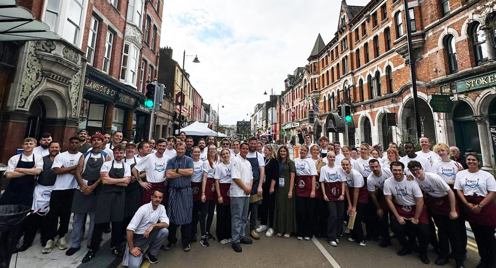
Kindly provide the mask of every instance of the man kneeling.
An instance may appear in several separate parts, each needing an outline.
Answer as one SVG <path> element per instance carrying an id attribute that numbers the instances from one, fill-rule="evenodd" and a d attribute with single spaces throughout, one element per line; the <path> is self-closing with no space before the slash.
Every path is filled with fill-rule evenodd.
<path id="1" fill-rule="evenodd" d="M 127 241 L 126 250 L 123 259 L 122 265 L 132 268 L 139 268 L 142 262 L 144 256 L 152 264 L 159 262 L 156 256 L 161 246 L 167 237 L 168 233 L 169 219 L 166 213 L 165 207 L 161 204 L 164 196 L 164 194 L 158 190 L 153 191 L 151 202 L 140 207 L 135 214 L 127 227 Z M 146 255 L 145 253 L 146 247 L 148 249 Z"/>

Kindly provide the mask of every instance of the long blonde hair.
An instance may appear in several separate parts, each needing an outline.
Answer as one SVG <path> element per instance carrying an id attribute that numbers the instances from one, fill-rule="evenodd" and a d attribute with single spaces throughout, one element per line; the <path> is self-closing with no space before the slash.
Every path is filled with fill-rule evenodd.
<path id="1" fill-rule="evenodd" d="M 268 144 L 264 146 L 270 151 L 270 155 L 266 156 L 268 155 L 264 155 L 268 158 L 271 159 L 276 159 L 276 153 L 273 146 Z"/>

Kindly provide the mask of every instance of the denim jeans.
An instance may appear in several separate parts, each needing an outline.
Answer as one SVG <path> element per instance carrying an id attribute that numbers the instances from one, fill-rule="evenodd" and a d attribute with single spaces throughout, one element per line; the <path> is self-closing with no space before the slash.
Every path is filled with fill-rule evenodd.
<path id="1" fill-rule="evenodd" d="M 161 246 L 168 236 L 169 232 L 167 228 L 163 228 L 161 229 L 152 231 L 152 232 L 147 239 L 141 234 L 135 234 L 133 238 L 134 246 L 141 248 L 144 251 L 148 246 L 148 253 L 156 257 L 158 254 Z M 143 260 L 143 254 L 144 252 L 140 255 L 136 257 L 130 254 L 130 250 L 126 242 L 126 249 L 123 258 L 122 265 L 131 268 L 139 268 Z"/>
<path id="2" fill-rule="evenodd" d="M 231 197 L 231 203 L 230 207 L 231 211 L 231 235 L 233 243 L 239 243 L 241 238 L 246 236 L 246 226 L 248 218 L 249 202 L 249 197 Z"/>
<path id="3" fill-rule="evenodd" d="M 83 227 L 85 223 L 86 218 L 84 213 L 74 213 L 73 219 L 72 230 L 70 237 L 71 241 L 71 248 L 80 248 L 81 246 L 81 242 L 83 238 Z M 94 218 L 95 214 L 94 212 L 86 214 L 90 217 L 90 222 L 89 227 L 87 231 L 87 236 L 90 242 L 92 240 L 91 239 L 94 227 Z"/>

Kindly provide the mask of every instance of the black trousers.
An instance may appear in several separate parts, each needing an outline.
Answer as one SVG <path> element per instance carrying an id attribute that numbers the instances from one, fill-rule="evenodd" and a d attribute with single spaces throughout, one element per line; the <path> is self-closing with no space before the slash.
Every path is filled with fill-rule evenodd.
<path id="1" fill-rule="evenodd" d="M 190 244 L 191 240 L 191 231 L 192 225 L 191 223 L 187 224 L 179 225 L 172 223 L 169 226 L 169 232 L 168 241 L 171 243 L 177 243 L 177 238 L 176 236 L 177 230 L 180 226 L 181 228 L 181 240 L 183 248 Z"/>
<path id="2" fill-rule="evenodd" d="M 211 226 L 213 222 L 215 207 L 216 209 L 216 201 L 206 201 L 206 213 L 207 211 L 206 218 L 206 233 L 211 233 Z"/>
<path id="3" fill-rule="evenodd" d="M 192 232 L 191 239 L 196 238 L 197 231 L 198 225 L 198 221 L 200 224 L 200 233 L 203 237 L 206 233 L 206 225 L 207 207 L 206 203 L 204 203 L 199 200 L 197 201 L 193 201 L 193 206 L 192 225 L 192 229 L 191 227 Z"/>
<path id="4" fill-rule="evenodd" d="M 342 235 L 343 228 L 344 214 L 344 201 L 331 201 L 326 203 L 328 213 L 327 226 L 327 237 L 328 241 L 335 241 L 338 237 Z"/>
<path id="5" fill-rule="evenodd" d="M 414 224 L 410 221 L 406 221 L 404 225 L 399 224 L 395 217 L 391 217 L 391 228 L 395 234 L 396 238 L 399 240 L 400 244 L 403 248 L 407 248 L 411 250 L 415 250 L 416 240 L 418 238 L 419 245 L 418 250 L 420 254 L 427 254 L 427 249 L 429 241 L 429 234 L 430 230 L 429 228 L 429 224 Z"/>
<path id="6" fill-rule="evenodd" d="M 216 231 L 216 235 L 218 240 L 220 241 L 226 239 L 230 239 L 231 237 L 231 220 L 230 205 L 217 205 L 217 214 Z"/>
<path id="7" fill-rule="evenodd" d="M 470 222 L 470 225 L 474 235 L 478 248 L 479 255 L 481 259 L 482 267 L 488 268 L 492 268 L 496 267 L 496 240 L 494 235 L 495 231 L 494 227 L 485 226 Z"/>
<path id="8" fill-rule="evenodd" d="M 314 202 L 315 203 L 314 208 L 314 214 L 315 216 L 313 226 L 313 234 L 317 237 L 327 237 L 328 227 L 328 214 L 329 214 L 327 206 L 326 201 L 322 199 L 315 199 Z"/>
<path id="9" fill-rule="evenodd" d="M 270 185 L 271 181 L 270 181 L 263 183 L 263 198 L 262 203 L 259 207 L 258 212 L 260 216 L 260 221 L 261 225 L 267 225 L 269 228 L 274 226 L 275 206 L 275 193 L 270 194 Z"/>
<path id="10" fill-rule="evenodd" d="M 389 222 L 389 217 L 390 215 L 388 210 L 387 209 L 383 209 L 383 216 L 381 217 L 379 217 L 376 213 L 377 217 L 377 229 L 379 234 L 382 238 L 382 240 L 388 242 L 390 241 Z"/>
<path id="11" fill-rule="evenodd" d="M 97 251 L 99 250 L 102 239 L 103 232 L 108 228 L 109 224 L 110 223 L 98 223 L 100 224 L 95 224 L 91 239 L 90 246 L 91 250 Z M 112 222 L 111 235 L 111 241 L 110 248 L 115 247 L 119 248 L 120 247 L 122 242 L 124 241 L 122 235 L 122 229 L 125 229 L 123 223 L 124 222 Z"/>
<path id="12" fill-rule="evenodd" d="M 353 229 L 351 232 L 351 236 L 356 242 L 360 242 L 364 241 L 364 235 L 362 223 L 365 216 L 366 211 L 367 213 L 368 204 L 358 203 L 357 206 L 356 211 L 356 215 L 354 224 Z"/>
<path id="13" fill-rule="evenodd" d="M 72 202 L 74 193 L 74 189 L 69 189 L 65 190 L 56 190 L 52 191 L 50 199 L 50 210 L 47 216 L 47 240 L 50 239 L 54 240 L 56 236 L 62 237 L 67 234 L 71 213 Z"/>
<path id="14" fill-rule="evenodd" d="M 40 230 L 40 237 L 41 245 L 44 246 L 48 240 L 48 230 L 49 232 L 48 217 L 46 216 L 41 216 L 35 213 L 28 216 L 22 223 L 24 232 L 23 244 L 28 246 L 32 245 L 34 239 L 38 230 Z"/>
<path id="15" fill-rule="evenodd" d="M 458 230 L 460 226 L 459 219 L 453 220 L 450 219 L 449 216 L 441 215 L 433 215 L 435 223 L 438 228 L 438 242 L 440 253 L 440 257 L 448 258 L 450 251 L 450 244 L 452 249 L 454 258 L 457 263 L 462 263 L 463 261 L 465 252 L 464 251 L 463 242 L 460 236 L 460 231 Z"/>
<path id="16" fill-rule="evenodd" d="M 295 197 L 296 227 L 296 232 L 298 236 L 308 237 L 312 237 L 314 218 L 314 199 L 307 197 Z"/>

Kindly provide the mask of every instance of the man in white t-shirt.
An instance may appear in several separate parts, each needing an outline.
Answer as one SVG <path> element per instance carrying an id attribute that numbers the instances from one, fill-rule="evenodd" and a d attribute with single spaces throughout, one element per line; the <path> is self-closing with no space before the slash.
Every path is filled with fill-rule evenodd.
<path id="1" fill-rule="evenodd" d="M 80 140 L 77 136 L 69 138 L 69 143 L 68 150 L 57 155 L 54 160 L 52 167 L 53 170 L 57 175 L 54 187 L 51 193 L 50 204 L 50 210 L 47 216 L 49 223 L 48 239 L 55 241 L 55 238 L 58 234 L 57 246 L 60 250 L 64 250 L 68 247 L 65 236 L 68 231 L 68 227 L 71 214 L 71 210 L 74 192 L 77 187 L 77 183 L 75 177 L 80 159 L 83 153 L 79 152 Z"/>
<path id="2" fill-rule="evenodd" d="M 405 143 L 404 144 L 404 150 L 406 154 L 406 155 L 400 158 L 400 162 L 402 162 L 403 163 L 405 168 L 405 172 L 407 175 L 411 175 L 411 174 L 407 167 L 409 162 L 412 161 L 417 161 L 421 163 L 425 171 L 429 171 L 429 173 L 432 169 L 432 167 L 430 163 L 427 159 L 422 156 L 418 155 L 415 151 L 415 148 L 412 142 L 407 142 Z"/>
<path id="3" fill-rule="evenodd" d="M 248 141 L 249 151 L 246 158 L 250 163 L 252 167 L 253 179 L 252 190 L 251 194 L 253 195 L 258 194 L 256 195 L 262 196 L 263 192 L 263 188 L 262 188 L 265 177 L 265 163 L 263 155 L 257 151 L 259 144 L 258 140 L 254 137 L 251 137 Z M 256 202 L 254 203 L 250 203 L 249 213 L 250 215 L 250 233 L 251 237 L 258 240 L 260 238 L 258 233 L 256 232 L 258 215 L 258 207 L 261 202 Z"/>
<path id="4" fill-rule="evenodd" d="M 249 150 L 249 146 L 246 142 L 240 145 L 240 155 L 232 160 L 232 172 L 231 170 L 232 183 L 229 191 L 230 195 L 232 232 L 232 247 L 235 252 L 243 252 L 240 243 L 247 244 L 252 244 L 252 240 L 246 236 L 246 226 L 248 219 L 248 212 L 249 208 L 250 194 L 252 191 L 253 178 L 252 165 L 246 158 Z"/>
<path id="5" fill-rule="evenodd" d="M 419 139 L 420 147 L 421 145 L 421 150 L 416 152 L 417 154 L 423 157 L 428 160 L 431 166 L 433 166 L 436 162 L 441 161 L 441 159 L 438 154 L 430 150 L 431 145 L 428 137 L 423 137 Z"/>
<path id="6" fill-rule="evenodd" d="M 198 143 L 198 147 L 199 147 L 201 151 L 200 158 L 202 161 L 206 161 L 207 159 L 208 148 L 206 148 L 206 144 L 204 138 L 200 139 Z"/>
<path id="7" fill-rule="evenodd" d="M 157 140 L 156 147 L 157 151 L 154 153 L 148 155 L 139 161 L 139 162 L 133 169 L 133 175 L 138 179 L 139 183 L 144 189 L 144 193 L 143 202 L 146 203 L 150 201 L 152 194 L 155 190 L 159 190 L 165 193 L 165 173 L 167 165 L 168 159 L 164 154 L 167 145 L 167 141 L 162 138 Z M 146 181 L 144 181 L 140 178 L 139 173 L 143 171 L 146 175 Z"/>
<path id="8" fill-rule="evenodd" d="M 176 156 L 177 154 L 176 150 L 174 148 L 176 141 L 177 140 L 173 137 L 168 137 L 167 140 L 167 146 L 165 151 L 164 152 L 164 156 L 165 156 L 169 159 L 170 159 Z"/>
<path id="9" fill-rule="evenodd" d="M 420 260 L 425 264 L 431 263 L 426 253 L 429 240 L 429 226 L 427 213 L 424 207 L 424 201 L 422 192 L 418 184 L 413 180 L 409 180 L 404 174 L 404 163 L 397 161 L 391 162 L 391 169 L 393 176 L 385 181 L 383 190 L 386 201 L 390 211 L 394 217 L 391 217 L 391 227 L 402 247 L 397 253 L 400 256 L 410 254 L 415 247 L 415 242 L 417 238 L 419 243 L 417 250 L 420 254 Z"/>
<path id="10" fill-rule="evenodd" d="M 35 147 L 33 151 L 36 155 L 37 154 L 42 157 L 49 155 L 49 145 L 52 140 L 52 137 L 50 133 L 47 132 L 42 134 L 40 139 L 39 142 L 39 146 Z"/>

